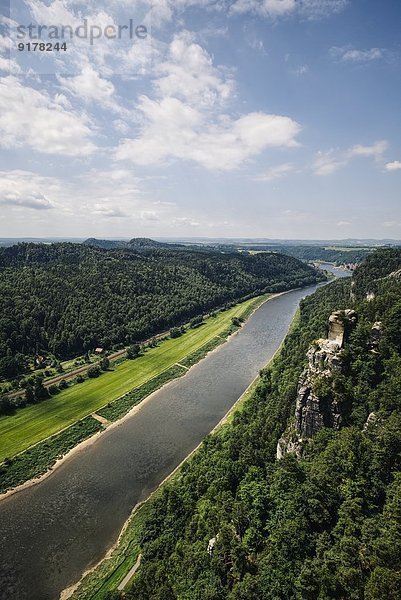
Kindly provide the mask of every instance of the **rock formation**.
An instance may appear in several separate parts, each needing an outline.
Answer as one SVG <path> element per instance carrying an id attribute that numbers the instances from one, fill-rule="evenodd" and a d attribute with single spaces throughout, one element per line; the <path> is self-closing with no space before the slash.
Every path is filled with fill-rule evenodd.
<path id="1" fill-rule="evenodd" d="M 370 347 L 373 351 L 377 351 L 377 349 L 381 340 L 383 332 L 382 327 L 382 322 L 375 322 L 372 327 L 370 337 Z"/>
<path id="2" fill-rule="evenodd" d="M 333 312 L 329 319 L 328 338 L 316 340 L 307 353 L 308 365 L 301 377 L 298 388 L 295 413 L 295 426 L 288 430 L 278 442 L 277 451 L 277 458 L 281 459 L 286 453 L 294 453 L 298 456 L 302 455 L 304 442 L 324 427 L 328 427 L 336 429 L 340 427 L 344 410 L 342 401 L 330 393 L 330 382 L 333 375 L 343 372 L 343 362 L 341 351 L 346 343 L 350 332 L 355 325 L 357 318 L 355 311 L 351 310 Z M 329 392 L 325 394 L 325 385 Z"/>

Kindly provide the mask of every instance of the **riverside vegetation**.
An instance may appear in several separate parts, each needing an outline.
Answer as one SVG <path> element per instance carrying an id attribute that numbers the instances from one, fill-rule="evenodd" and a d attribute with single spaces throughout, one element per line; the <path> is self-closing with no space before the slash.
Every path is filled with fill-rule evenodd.
<path id="1" fill-rule="evenodd" d="M 44 473 L 60 458 L 79 443 L 103 429 L 107 422 L 117 420 L 150 394 L 169 381 L 185 374 L 189 368 L 224 341 L 240 327 L 242 323 L 269 295 L 263 295 L 238 304 L 227 310 L 222 310 L 206 319 L 194 319 L 188 329 L 181 327 L 179 338 L 171 337 L 135 356 L 135 360 L 127 360 L 95 378 L 89 378 L 84 382 L 62 390 L 56 396 L 28 406 L 0 418 L 0 459 L 3 463 L 0 467 L 0 493 Z M 97 420 L 99 416 L 107 421 L 102 424 Z M 96 409 L 96 415 L 90 415 Z"/>
<path id="2" fill-rule="evenodd" d="M 263 370 L 257 387 L 231 421 L 216 434 L 208 436 L 198 451 L 181 469 L 132 519 L 122 537 L 120 548 L 86 579 L 75 594 L 74 598 L 115 599 L 121 596 L 116 587 L 141 552 L 142 558 L 140 569 L 124 593 L 126 599 L 145 600 L 216 600 L 307 599 L 397 600 L 401 595 L 401 250 L 381 250 L 372 254 L 357 270 L 352 280 L 338 280 L 301 302 L 299 318 L 287 337 L 280 353 L 269 367 Z M 341 350 L 341 370 L 324 371 L 315 381 L 314 393 L 319 405 L 334 403 L 342 407 L 342 418 L 335 427 L 322 427 L 311 436 L 300 455 L 290 451 L 277 461 L 277 444 L 294 419 L 295 402 L 307 360 L 306 355 L 314 340 L 326 337 L 328 317 L 335 311 L 353 309 L 358 317 Z"/>

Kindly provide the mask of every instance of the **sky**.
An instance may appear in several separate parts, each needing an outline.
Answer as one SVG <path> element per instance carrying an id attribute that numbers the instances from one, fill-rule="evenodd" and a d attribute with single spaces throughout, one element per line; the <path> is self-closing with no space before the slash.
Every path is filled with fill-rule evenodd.
<path id="1" fill-rule="evenodd" d="M 258 237 L 291 239 L 401 238 L 401 68 L 401 3 L 397 0 L 152 0 L 10 0 L 0 0 L 0 237 Z M 66 50 L 28 50 L 28 44 L 38 43 L 38 25 L 42 25 L 41 42 L 66 44 Z M 61 35 L 61 28 L 69 26 L 73 34 Z M 28 24 L 36 27 L 28 38 Z"/>

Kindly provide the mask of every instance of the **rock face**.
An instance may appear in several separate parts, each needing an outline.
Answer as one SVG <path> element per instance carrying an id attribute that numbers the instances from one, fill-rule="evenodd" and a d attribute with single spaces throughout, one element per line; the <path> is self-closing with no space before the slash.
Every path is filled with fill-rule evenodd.
<path id="1" fill-rule="evenodd" d="M 349 334 L 356 322 L 357 316 L 354 310 L 349 309 L 344 311 L 335 311 L 329 318 L 329 323 L 328 340 L 336 342 L 341 348 L 347 340 Z"/>
<path id="2" fill-rule="evenodd" d="M 376 351 L 378 347 L 382 337 L 383 331 L 382 326 L 382 322 L 375 322 L 372 327 L 370 337 L 370 346 L 372 350 Z"/>
<path id="3" fill-rule="evenodd" d="M 279 441 L 277 448 L 277 459 L 281 459 L 286 453 L 294 453 L 298 456 L 302 456 L 303 443 L 324 427 L 338 429 L 341 425 L 343 410 L 343 402 L 324 392 L 325 382 L 329 382 L 331 377 L 337 373 L 341 373 L 343 369 L 343 361 L 341 355 L 341 351 L 348 338 L 350 332 L 355 325 L 357 318 L 355 311 L 351 310 L 333 312 L 329 319 L 328 338 L 316 340 L 307 353 L 308 365 L 300 379 L 296 401 L 295 418 L 295 430 L 286 432 Z"/>

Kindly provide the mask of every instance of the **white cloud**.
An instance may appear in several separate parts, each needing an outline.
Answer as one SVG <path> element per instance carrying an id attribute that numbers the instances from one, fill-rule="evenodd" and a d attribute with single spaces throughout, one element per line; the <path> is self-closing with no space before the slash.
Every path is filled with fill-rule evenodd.
<path id="1" fill-rule="evenodd" d="M 333 13 L 339 12 L 347 6 L 349 0 L 237 0 L 231 7 L 231 13 L 253 13 L 263 17 L 274 18 L 284 17 L 292 14 L 296 14 L 312 19 L 325 17 Z"/>
<path id="2" fill-rule="evenodd" d="M 237 168 L 247 159 L 258 154 L 268 147 L 294 147 L 298 144 L 295 139 L 300 130 L 300 125 L 288 117 L 258 113 L 251 113 L 234 120 L 227 117 L 214 124 L 205 123 L 202 113 L 174 98 L 166 98 L 160 101 L 154 101 L 144 96 L 139 107 L 146 119 L 146 124 L 139 136 L 134 139 L 125 139 L 120 145 L 116 153 L 117 160 L 128 160 L 141 165 L 157 164 L 167 159 L 192 160 L 210 170 L 228 170 Z"/>
<path id="3" fill-rule="evenodd" d="M 298 66 L 294 69 L 291 70 L 290 73 L 298 77 L 302 77 L 302 76 L 307 74 L 309 71 L 310 70 L 308 65 L 306 64 Z"/>
<path id="4" fill-rule="evenodd" d="M 191 160 L 208 169 L 227 170 L 236 168 L 249 158 L 258 154 L 268 147 L 297 147 L 296 137 L 300 131 L 300 125 L 289 117 L 256 112 L 233 118 L 222 111 L 234 87 L 232 80 L 220 69 L 214 66 L 211 57 L 202 47 L 195 43 L 188 33 L 175 36 L 168 50 L 167 59 L 156 68 L 157 76 L 154 85 L 156 99 L 143 95 L 138 100 L 136 111 L 140 117 L 141 129 L 136 138 L 126 138 L 120 143 L 115 155 L 118 160 L 129 160 L 140 165 L 159 164 L 170 159 Z"/>
<path id="5" fill-rule="evenodd" d="M 129 125 L 124 120 L 120 119 L 113 120 L 113 124 L 116 130 L 117 131 L 122 134 L 126 135 L 129 133 L 130 129 Z"/>
<path id="6" fill-rule="evenodd" d="M 110 104 L 114 91 L 114 85 L 109 81 L 100 77 L 99 75 L 91 65 L 88 64 L 83 67 L 81 73 L 74 77 L 59 77 L 59 80 L 63 86 L 65 88 L 86 101 L 95 101 L 104 104 Z"/>
<path id="7" fill-rule="evenodd" d="M 340 220 L 342 221 L 337 222 L 337 226 L 340 227 L 346 227 L 352 225 L 352 222 L 348 221 Z"/>
<path id="8" fill-rule="evenodd" d="M 333 173 L 346 164 L 346 161 L 336 157 L 332 150 L 328 152 L 318 152 L 313 167 L 314 172 L 316 175 L 323 176 L 329 175 Z"/>
<path id="9" fill-rule="evenodd" d="M 40 0 L 26 0 L 26 3 L 29 7 L 33 18 L 37 23 L 47 25 L 54 25 L 58 26 L 61 25 L 74 27 L 78 26 L 83 22 L 72 13 L 67 7 L 68 3 L 63 0 L 54 0 L 48 4 L 46 4 Z"/>
<path id="10" fill-rule="evenodd" d="M 158 94 L 163 97 L 174 96 L 197 106 L 212 106 L 217 103 L 222 103 L 228 100 L 233 91 L 234 85 L 232 78 L 224 76 L 221 71 L 214 67 L 211 56 L 198 44 L 193 41 L 193 36 L 188 32 L 184 32 L 175 36 L 169 47 L 167 60 L 163 62 L 156 68 L 159 76 L 155 83 Z"/>
<path id="11" fill-rule="evenodd" d="M 66 109 L 50 97 L 46 92 L 38 91 L 31 87 L 22 85 L 14 76 L 0 78 L 0 145 L 4 147 L 14 147 L 26 145 L 42 153 L 75 156 L 89 155 L 96 148 L 91 140 L 92 134 L 87 118 L 83 115 Z"/>
<path id="12" fill-rule="evenodd" d="M 18 75 L 21 71 L 21 69 L 17 62 L 12 59 L 8 58 L 5 58 L 0 56 L 0 71 L 2 71 L 8 74 Z"/>
<path id="13" fill-rule="evenodd" d="M 201 224 L 200 223 L 194 219 L 190 217 L 177 217 L 173 219 L 173 224 L 176 225 L 184 226 L 188 225 L 191 227 L 197 227 Z"/>
<path id="14" fill-rule="evenodd" d="M 108 218 L 126 218 L 128 215 L 123 212 L 120 208 L 111 206 L 106 204 L 96 203 L 92 206 L 94 207 L 89 206 L 88 208 L 90 212 L 96 215 Z"/>
<path id="15" fill-rule="evenodd" d="M 387 149 L 388 147 L 388 142 L 384 140 L 381 140 L 370 146 L 357 145 L 352 148 L 349 152 L 351 157 L 356 156 L 362 156 L 369 157 L 380 158 Z"/>
<path id="16" fill-rule="evenodd" d="M 385 165 L 385 170 L 391 172 L 401 170 L 401 161 L 392 161 L 394 162 L 390 162 Z"/>
<path id="17" fill-rule="evenodd" d="M 330 50 L 330 55 L 335 59 L 339 60 L 343 62 L 350 62 L 359 63 L 368 62 L 384 58 L 384 53 L 383 49 L 378 48 L 374 48 L 363 50 L 353 49 L 349 47 L 332 47 Z"/>
<path id="18" fill-rule="evenodd" d="M 43 178 L 31 172 L 19 170 L 5 172 L 0 172 L 0 205 L 6 205 L 16 208 L 25 208 L 37 210 L 46 210 L 54 208 L 55 204 L 47 195 L 51 195 L 55 185 L 55 180 L 51 178 Z M 46 189 L 48 194 L 43 194 Z"/>
<path id="19" fill-rule="evenodd" d="M 314 174 L 323 176 L 331 174 L 350 163 L 354 158 L 361 157 L 373 158 L 377 161 L 382 159 L 384 153 L 388 147 L 388 141 L 382 140 L 368 146 L 360 145 L 356 145 L 345 151 L 339 151 L 331 150 L 327 152 L 319 152 L 316 157 L 313 166 Z"/>
<path id="20" fill-rule="evenodd" d="M 401 227 L 401 222 L 392 220 L 394 221 L 386 221 L 382 223 L 383 226 L 387 228 Z"/>
<path id="21" fill-rule="evenodd" d="M 144 210 L 146 211 L 141 211 L 140 215 L 142 220 L 149 221 L 158 221 L 160 220 L 160 216 L 158 212 L 153 210 Z"/>
<path id="22" fill-rule="evenodd" d="M 166 21 L 170 21 L 176 16 L 183 12 L 188 8 L 192 7 L 196 7 L 212 11 L 223 12 L 230 15 L 245 14 L 255 14 L 262 17 L 272 19 L 283 18 L 292 15 L 297 15 L 311 19 L 322 18 L 341 11 L 348 5 L 349 0 L 235 0 L 234 2 L 231 0 L 153 0 L 151 13 L 152 15 L 152 24 L 159 26 Z"/>
<path id="23" fill-rule="evenodd" d="M 293 12 L 297 7 L 296 0 L 237 0 L 232 6 L 232 12 L 241 13 L 245 13 L 252 12 L 265 17 L 271 17 L 282 16 Z"/>
<path id="24" fill-rule="evenodd" d="M 280 178 L 289 173 L 294 171 L 294 166 L 288 163 L 275 166 L 268 169 L 266 172 L 259 175 L 254 180 L 261 181 L 272 181 L 276 179 Z"/>

